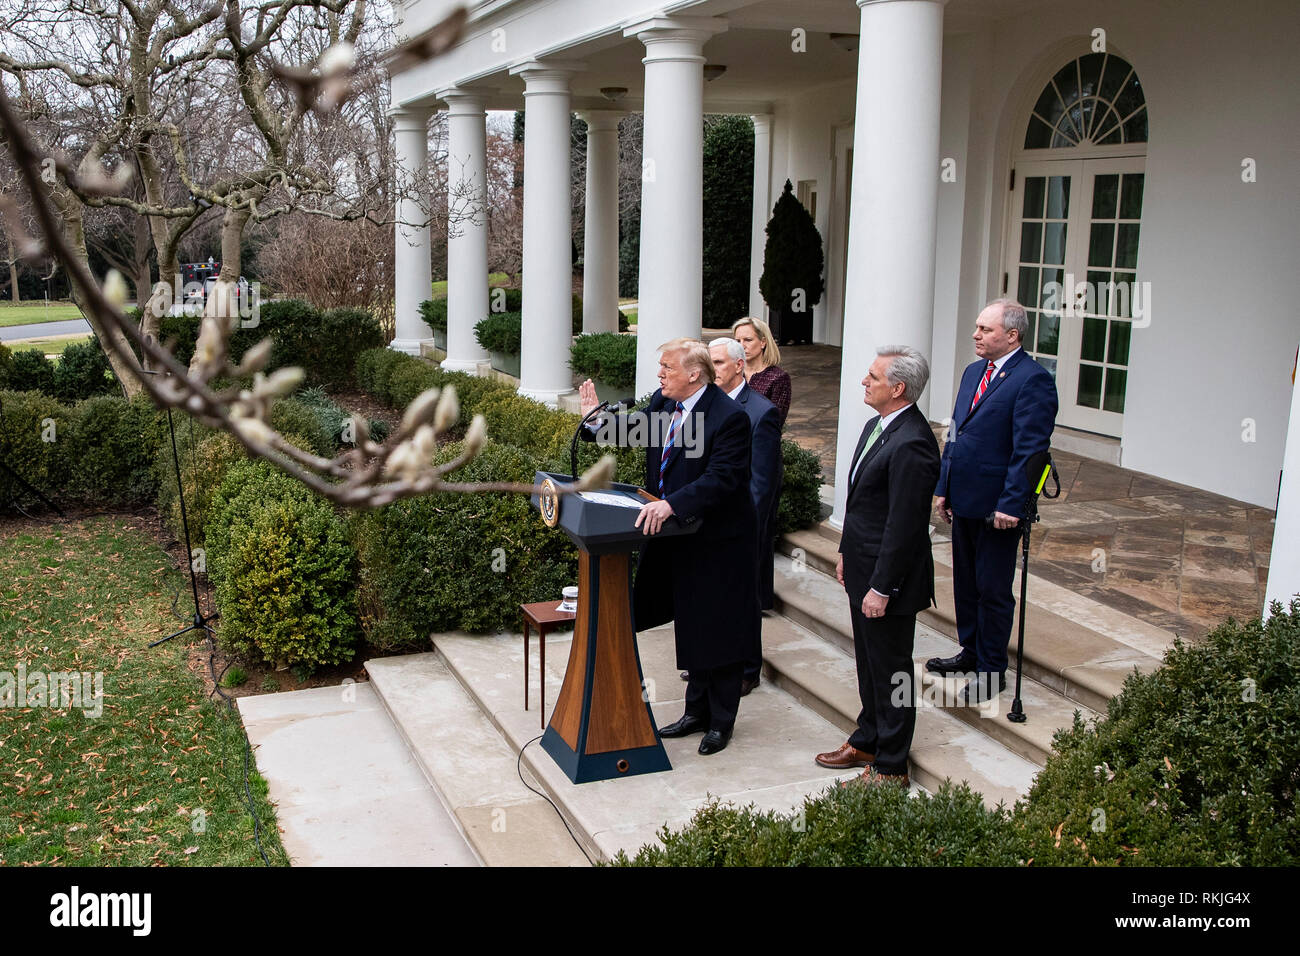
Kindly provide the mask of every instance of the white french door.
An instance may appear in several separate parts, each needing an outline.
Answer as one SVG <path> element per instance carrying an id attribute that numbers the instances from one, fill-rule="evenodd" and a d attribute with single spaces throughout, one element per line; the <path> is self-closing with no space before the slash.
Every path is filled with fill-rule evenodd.
<path id="1" fill-rule="evenodd" d="M 1134 314 L 1149 306 L 1140 287 L 1137 260 L 1144 178 L 1144 157 L 1017 162 L 1011 200 L 1006 252 L 1006 294 L 1016 297 L 1029 311 L 1030 327 L 1024 347 L 1055 377 L 1060 403 L 1058 424 L 1116 437 L 1121 435 Z"/>

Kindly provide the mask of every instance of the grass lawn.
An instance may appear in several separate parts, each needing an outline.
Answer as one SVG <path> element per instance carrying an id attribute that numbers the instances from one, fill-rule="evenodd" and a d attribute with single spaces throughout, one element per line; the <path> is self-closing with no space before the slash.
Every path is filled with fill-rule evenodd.
<path id="1" fill-rule="evenodd" d="M 8 693 L 0 713 L 0 756 L 7 770 L 0 778 L 0 865 L 261 865 L 244 796 L 244 740 L 238 716 L 206 698 L 199 678 L 187 668 L 188 635 L 149 651 L 146 643 L 182 626 L 171 613 L 172 598 L 183 582 L 140 519 L 124 516 L 91 518 L 47 525 L 0 522 L 0 693 Z M 79 707 L 12 706 L 19 664 L 26 668 L 27 704 L 31 702 L 33 672 L 103 672 L 100 704 L 81 699 Z M 263 845 L 272 863 L 287 865 L 264 782 L 250 762 L 250 784 L 259 812 Z"/>
<path id="2" fill-rule="evenodd" d="M 432 293 L 434 298 L 446 298 L 448 289 L 448 280 L 440 280 L 432 282 Z M 505 273 L 499 272 L 489 273 L 488 280 L 489 286 L 506 284 L 510 277 Z"/>
<path id="3" fill-rule="evenodd" d="M 51 357 L 56 357 L 60 355 L 65 347 L 71 344 L 82 344 L 93 340 L 93 335 L 74 335 L 64 336 L 51 336 L 18 340 L 4 343 L 11 352 L 17 352 L 26 350 L 39 351 Z"/>
<path id="4" fill-rule="evenodd" d="M 15 304 L 8 301 L 0 302 L 0 327 L 6 327 L 55 321 L 73 320 L 82 318 L 82 313 L 76 305 L 68 302 L 50 302 L 48 308 L 43 300 L 34 300 Z"/>

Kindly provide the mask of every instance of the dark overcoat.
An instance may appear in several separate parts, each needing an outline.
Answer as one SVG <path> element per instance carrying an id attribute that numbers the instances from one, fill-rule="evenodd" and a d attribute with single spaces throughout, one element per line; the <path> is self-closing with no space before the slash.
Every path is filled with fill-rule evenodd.
<path id="1" fill-rule="evenodd" d="M 627 413 L 626 429 L 616 433 L 648 435 L 645 488 L 671 504 L 676 521 L 700 526 L 694 534 L 658 539 L 649 537 L 641 550 L 633 594 L 634 625 L 638 631 L 675 621 L 677 664 L 679 668 L 706 670 L 742 661 L 757 607 L 755 559 L 757 521 L 750 491 L 750 420 L 743 410 L 714 384 L 708 384 L 692 410 L 685 441 L 674 442 L 660 488 L 659 474 L 663 442 L 675 404 L 656 391 L 645 411 Z M 646 416 L 649 421 L 638 428 L 636 416 Z"/>
<path id="2" fill-rule="evenodd" d="M 746 384 L 734 399 L 748 415 L 751 425 L 751 466 L 750 489 L 757 515 L 758 596 L 760 608 L 765 610 L 774 608 L 774 550 L 780 494 L 783 480 L 783 463 L 781 441 L 780 411 L 775 405 Z"/>

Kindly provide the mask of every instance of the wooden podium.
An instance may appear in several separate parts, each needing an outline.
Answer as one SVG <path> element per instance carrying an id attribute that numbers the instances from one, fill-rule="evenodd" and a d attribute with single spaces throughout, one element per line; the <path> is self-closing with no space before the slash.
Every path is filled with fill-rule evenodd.
<path id="1" fill-rule="evenodd" d="M 645 541 L 642 532 L 633 526 L 638 509 L 609 502 L 616 497 L 630 503 L 656 500 L 637 485 L 616 484 L 599 492 L 558 494 L 550 490 L 572 482 L 571 476 L 537 472 L 534 482 L 545 489 L 530 499 L 549 526 L 563 529 L 579 548 L 579 592 L 574 634 L 565 676 L 553 713 L 542 739 L 543 748 L 575 784 L 671 769 L 646 698 L 631 605 L 631 553 Z M 670 518 L 658 536 L 692 533 L 696 529 L 683 527 Z"/>

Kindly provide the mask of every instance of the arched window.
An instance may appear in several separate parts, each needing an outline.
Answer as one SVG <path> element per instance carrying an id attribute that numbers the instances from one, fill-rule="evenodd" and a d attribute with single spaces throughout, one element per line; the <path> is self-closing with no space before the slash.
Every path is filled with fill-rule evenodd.
<path id="1" fill-rule="evenodd" d="M 1091 145 L 1112 145 L 1128 143 L 1146 143 L 1148 136 L 1148 117 L 1143 90 L 1135 70 L 1123 58 L 1107 53 L 1090 53 L 1079 57 L 1059 70 L 1043 89 L 1030 116 L 1024 142 L 1025 150 L 1066 148 Z"/>

